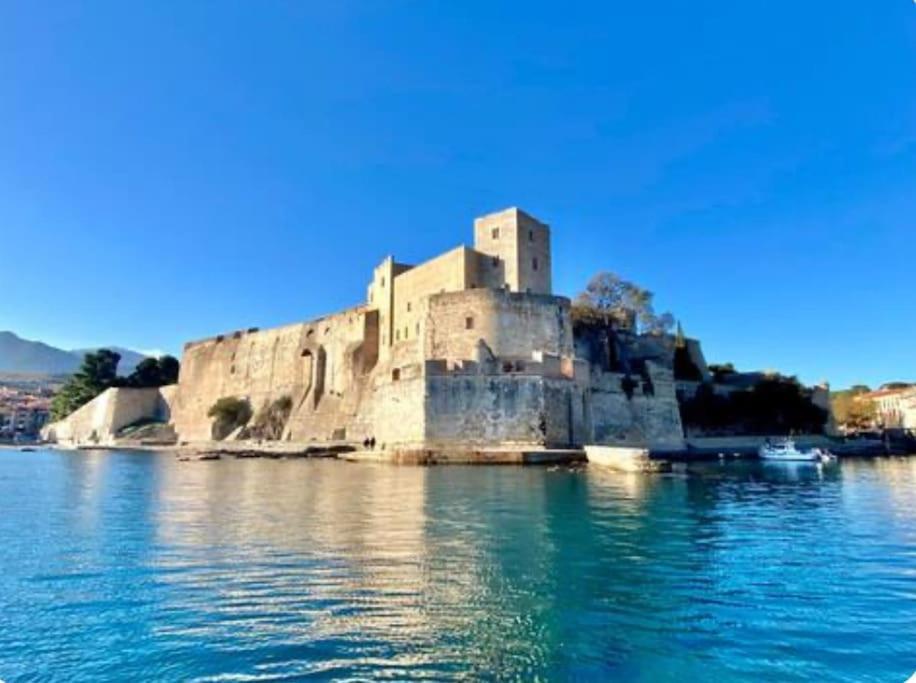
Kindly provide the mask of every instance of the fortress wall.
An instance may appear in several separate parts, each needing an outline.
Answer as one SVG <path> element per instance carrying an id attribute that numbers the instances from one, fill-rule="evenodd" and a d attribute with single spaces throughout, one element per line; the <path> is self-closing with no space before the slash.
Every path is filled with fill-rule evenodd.
<path id="1" fill-rule="evenodd" d="M 141 420 L 167 420 L 169 411 L 168 402 L 174 390 L 173 386 L 158 388 L 110 388 L 62 420 L 46 426 L 42 434 L 47 440 L 70 446 L 89 445 L 93 444 L 106 445 L 113 443 L 115 436 L 120 429 Z"/>
<path id="2" fill-rule="evenodd" d="M 418 374 L 412 377 L 395 381 L 384 381 L 373 387 L 363 405 L 365 420 L 363 424 L 367 436 L 376 439 L 377 448 L 389 448 L 395 445 L 422 445 L 424 438 L 425 413 L 424 408 L 425 382 L 423 376 Z"/>
<path id="3" fill-rule="evenodd" d="M 506 283 L 506 262 L 499 257 L 473 250 L 467 250 L 466 270 L 466 282 L 477 288 L 502 289 Z"/>
<path id="4" fill-rule="evenodd" d="M 425 299 L 424 356 L 431 359 L 463 360 L 476 358 L 478 341 L 483 339 L 497 357 L 531 359 L 533 351 L 543 351 L 561 356 L 573 354 L 572 329 L 569 316 L 569 302 L 566 298 L 538 295 L 513 294 L 502 290 L 475 289 L 462 292 L 439 294 Z"/>
<path id="5" fill-rule="evenodd" d="M 465 247 L 461 246 L 413 268 L 397 276 L 394 280 L 394 296 L 392 312 L 393 329 L 392 338 L 394 345 L 417 338 L 419 331 L 420 311 L 423 298 L 436 293 L 464 290 L 466 286 L 467 263 L 469 259 L 469 250 Z"/>
<path id="6" fill-rule="evenodd" d="M 321 320 L 319 325 L 312 325 L 313 335 L 308 336 L 299 355 L 311 370 L 304 372 L 305 382 L 293 395 L 293 410 L 283 438 L 296 441 L 356 440 L 360 441 L 369 435 L 370 425 L 366 418 L 363 407 L 377 361 L 378 347 L 378 317 L 375 311 L 356 310 L 344 312 Z"/>
<path id="7" fill-rule="evenodd" d="M 568 380 L 552 380 L 530 375 L 456 375 L 427 376 L 425 407 L 426 414 L 425 439 L 428 446 L 465 446 L 534 445 L 564 446 L 582 442 L 585 436 L 585 415 L 581 388 Z"/>
<path id="8" fill-rule="evenodd" d="M 426 383 L 426 421 L 425 438 L 429 445 L 465 444 L 478 446 L 506 444 L 538 444 L 546 441 L 546 429 L 543 424 L 546 419 L 544 386 L 542 378 L 490 375 L 429 376 Z"/>
<path id="9" fill-rule="evenodd" d="M 274 399 L 285 393 L 298 394 L 306 382 L 305 376 L 309 367 L 299 354 L 308 326 L 303 323 L 263 331 L 237 332 L 186 345 L 182 358 L 179 379 L 179 389 L 173 412 L 173 421 L 180 440 L 191 441 L 205 441 L 211 438 L 212 419 L 206 413 L 219 398 L 234 397 L 248 400 L 253 410 L 258 410 L 263 403 Z"/>
<path id="10" fill-rule="evenodd" d="M 684 447 L 683 433 L 672 371 L 651 362 L 646 365 L 652 382 L 652 394 L 645 393 L 642 386 L 637 386 L 630 399 L 624 392 L 621 385 L 622 374 L 593 372 L 589 399 L 592 436 L 590 442 L 598 444 L 611 444 L 625 442 L 644 442 L 653 448 L 680 450 Z"/>
<path id="11" fill-rule="evenodd" d="M 650 448 L 669 450 L 682 450 L 685 445 L 678 403 L 674 397 L 643 397 L 635 397 L 631 402 L 634 424 L 643 436 Z"/>
<path id="12" fill-rule="evenodd" d="M 504 282 L 515 292 L 527 292 L 549 295 L 552 291 L 551 274 L 550 239 L 549 227 L 520 210 L 516 208 L 506 210 L 475 219 L 474 226 L 475 239 L 474 244 L 476 250 L 485 254 L 498 256 L 504 263 Z"/>
<path id="13" fill-rule="evenodd" d="M 262 331 L 237 332 L 186 345 L 182 359 L 178 391 L 172 410 L 173 422 L 181 440 L 201 441 L 210 439 L 212 421 L 206 413 L 218 399 L 230 396 L 248 400 L 255 413 L 279 397 L 288 396 L 293 400 L 293 413 L 290 422 L 297 429 L 292 438 L 331 438 L 331 432 L 347 421 L 338 414 L 346 408 L 348 395 L 352 394 L 354 376 L 363 370 L 362 343 L 371 319 L 367 319 L 361 307 L 316 320 Z M 319 410 L 324 418 L 317 421 L 306 417 Z"/>
<path id="14" fill-rule="evenodd" d="M 504 264 L 504 282 L 514 291 L 519 292 L 519 274 L 518 269 L 519 257 L 517 214 L 515 208 L 476 218 L 474 222 L 474 247 L 477 251 L 500 258 Z"/>
<path id="15" fill-rule="evenodd" d="M 601 444 L 611 444 L 632 441 L 640 441 L 641 433 L 636 427 L 630 402 L 622 391 L 611 391 L 593 388 L 590 394 L 589 402 L 590 406 L 592 431 L 590 443 Z"/>

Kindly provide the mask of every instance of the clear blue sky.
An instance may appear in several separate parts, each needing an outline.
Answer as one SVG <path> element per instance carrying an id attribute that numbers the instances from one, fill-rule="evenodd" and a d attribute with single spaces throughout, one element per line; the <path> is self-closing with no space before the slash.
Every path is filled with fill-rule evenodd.
<path id="1" fill-rule="evenodd" d="M 67 347 L 112 344 L 179 353 L 183 341 L 237 328 L 293 322 L 360 302 L 372 267 L 387 254 L 417 262 L 471 238 L 472 217 L 511 205 L 521 206 L 553 226 L 555 289 L 573 295 L 595 271 L 610 269 L 655 291 L 658 308 L 672 311 L 713 361 L 734 361 L 741 369 L 776 368 L 811 382 L 828 377 L 835 386 L 916 378 L 916 5 L 911 0 L 686 2 L 504 3 L 488 2 L 4 2 L 0 9 L 0 328 Z"/>

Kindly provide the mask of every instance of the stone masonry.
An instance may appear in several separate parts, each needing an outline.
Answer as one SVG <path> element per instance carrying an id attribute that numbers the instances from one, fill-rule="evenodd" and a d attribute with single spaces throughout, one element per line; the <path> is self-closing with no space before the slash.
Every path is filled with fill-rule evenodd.
<path id="1" fill-rule="evenodd" d="M 256 416 L 277 399 L 289 397 L 293 406 L 281 439 L 297 443 L 359 442 L 374 439 L 375 448 L 384 451 L 577 448 L 587 443 L 646 442 L 673 449 L 684 445 L 670 366 L 648 363 L 646 376 L 652 390 L 625 390 L 621 376 L 610 372 L 574 339 L 569 299 L 552 294 L 550 227 L 514 207 L 474 220 L 474 248 L 461 246 L 415 267 L 386 257 L 372 273 L 365 303 L 323 318 L 267 330 L 245 329 L 185 344 L 179 382 L 170 403 L 171 420 L 181 442 L 210 441 L 214 424 L 206 413 L 219 398 L 232 397 L 248 401 Z"/>

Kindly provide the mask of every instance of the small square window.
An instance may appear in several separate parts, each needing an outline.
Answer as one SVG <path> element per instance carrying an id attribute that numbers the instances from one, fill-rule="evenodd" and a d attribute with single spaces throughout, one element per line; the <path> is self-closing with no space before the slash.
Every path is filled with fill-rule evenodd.
<path id="1" fill-rule="evenodd" d="M 392 380 L 395 381 L 399 381 L 400 379 L 400 368 L 396 368 L 392 370 Z"/>
<path id="2" fill-rule="evenodd" d="M 465 328 L 468 330 L 474 329 L 474 318 L 472 317 L 466 317 L 465 322 Z"/>
<path id="3" fill-rule="evenodd" d="M 497 228 L 493 228 L 491 232 L 492 239 L 497 240 L 495 239 L 499 239 L 499 234 L 500 232 L 498 226 Z"/>

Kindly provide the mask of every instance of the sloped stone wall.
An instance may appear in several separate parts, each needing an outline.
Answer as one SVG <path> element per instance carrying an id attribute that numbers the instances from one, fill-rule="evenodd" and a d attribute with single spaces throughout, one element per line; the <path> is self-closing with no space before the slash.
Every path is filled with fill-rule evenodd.
<path id="1" fill-rule="evenodd" d="M 62 420 L 46 425 L 42 432 L 42 439 L 65 446 L 76 447 L 90 445 L 110 445 L 114 443 L 118 430 L 142 420 L 169 421 L 175 386 L 159 388 L 110 388 Z"/>

